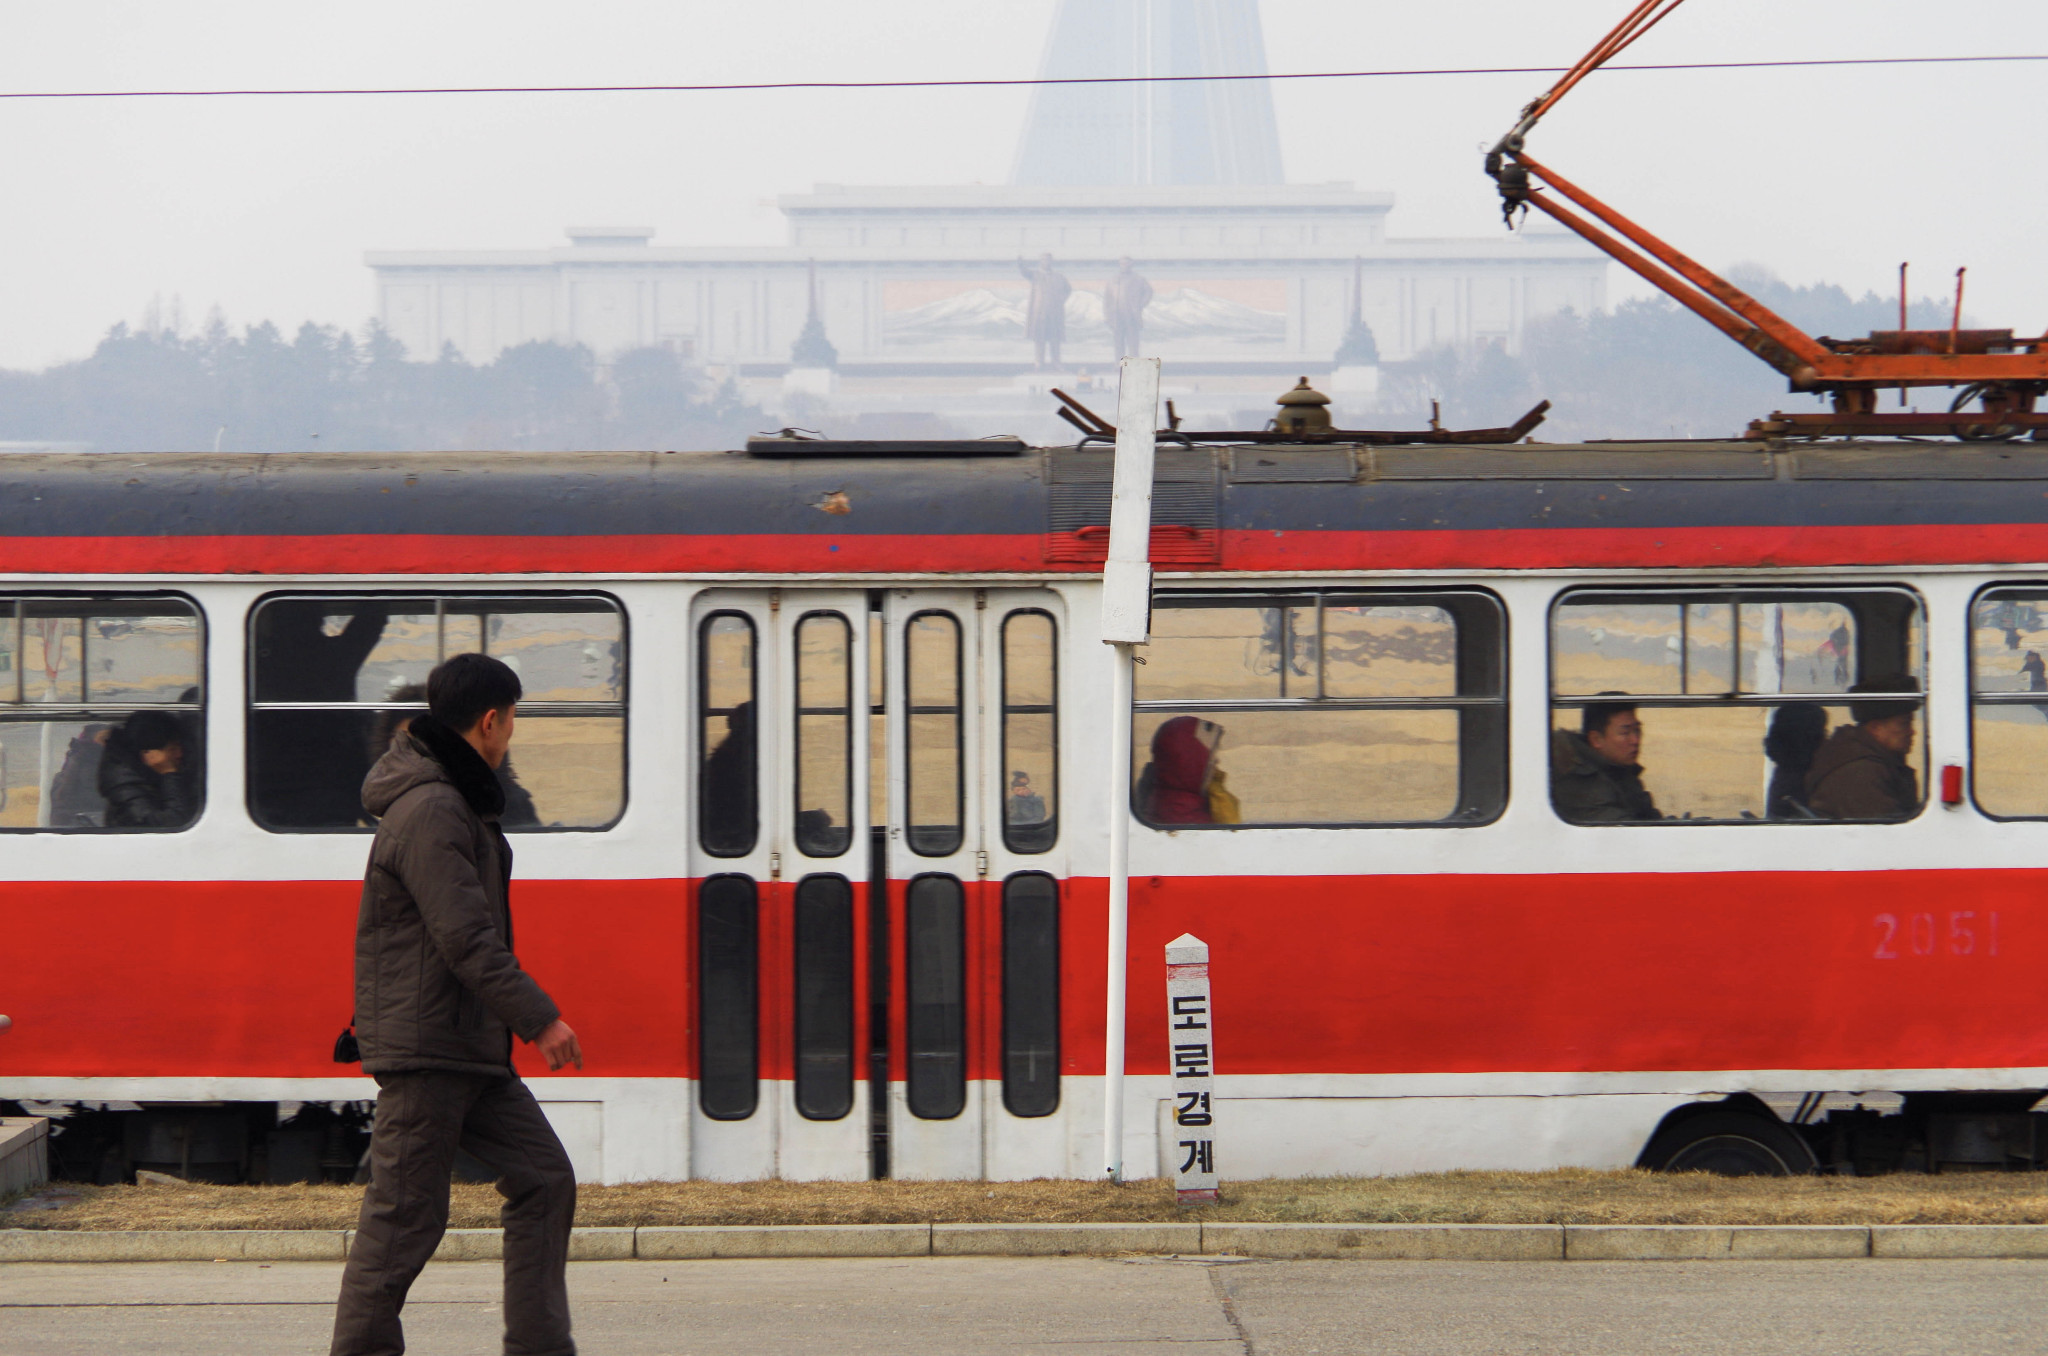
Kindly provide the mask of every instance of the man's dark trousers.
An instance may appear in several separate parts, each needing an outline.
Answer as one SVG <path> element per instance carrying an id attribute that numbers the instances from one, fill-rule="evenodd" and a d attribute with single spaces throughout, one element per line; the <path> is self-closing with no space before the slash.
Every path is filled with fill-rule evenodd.
<path id="1" fill-rule="evenodd" d="M 447 1227 L 451 1171 L 458 1146 L 496 1173 L 503 1204 L 505 1353 L 509 1356 L 573 1356 L 565 1270 L 576 1197 L 573 1167 L 525 1083 L 509 1073 L 503 1077 L 425 1070 L 375 1075 L 380 1088 L 371 1147 L 372 1174 L 342 1283 L 331 1356 L 397 1356 L 405 1350 L 399 1316 L 410 1286 L 437 1247 Z"/>

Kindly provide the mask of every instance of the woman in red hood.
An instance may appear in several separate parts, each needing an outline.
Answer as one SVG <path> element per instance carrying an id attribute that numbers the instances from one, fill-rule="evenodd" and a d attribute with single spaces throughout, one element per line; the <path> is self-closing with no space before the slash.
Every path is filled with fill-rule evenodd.
<path id="1" fill-rule="evenodd" d="M 1234 813 L 1235 801 L 1222 787 L 1223 774 L 1215 763 L 1223 732 L 1223 726 L 1186 715 L 1173 717 L 1158 727 L 1151 741 L 1152 759 L 1141 776 L 1138 796 L 1142 817 L 1152 824 L 1203 824 L 1235 821 L 1235 813 L 1218 816 L 1215 802 L 1223 799 Z"/>

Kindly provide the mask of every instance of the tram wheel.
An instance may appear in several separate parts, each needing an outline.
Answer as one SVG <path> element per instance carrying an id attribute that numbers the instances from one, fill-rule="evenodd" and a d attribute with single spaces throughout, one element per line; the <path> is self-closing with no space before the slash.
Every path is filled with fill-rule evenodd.
<path id="1" fill-rule="evenodd" d="M 1818 1169 L 1818 1161 L 1806 1141 L 1786 1125 L 1758 1114 L 1731 1110 L 1717 1110 L 1688 1117 L 1659 1129 L 1639 1161 L 1641 1167 L 1666 1172 L 1701 1171 L 1727 1176 L 1782 1176 L 1811 1174 Z"/>

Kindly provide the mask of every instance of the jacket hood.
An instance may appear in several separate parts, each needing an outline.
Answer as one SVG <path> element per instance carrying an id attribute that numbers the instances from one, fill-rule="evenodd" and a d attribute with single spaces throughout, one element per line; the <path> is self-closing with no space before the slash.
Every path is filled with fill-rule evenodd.
<path id="1" fill-rule="evenodd" d="M 1152 760 L 1157 786 L 1164 791 L 1199 793 L 1206 787 L 1213 752 L 1200 736 L 1200 722 L 1194 716 L 1176 716 L 1161 725 L 1152 739 Z"/>
<path id="2" fill-rule="evenodd" d="M 397 735 L 389 748 L 373 767 L 363 785 L 361 798 L 364 806 L 374 817 L 382 818 L 400 797 L 418 786 L 432 782 L 452 782 L 446 771 L 420 741 L 407 732 Z"/>
<path id="3" fill-rule="evenodd" d="M 1594 750 L 1582 733 L 1565 728 L 1555 728 L 1553 732 L 1553 766 L 1556 773 L 1581 776 L 1594 776 L 1610 770 L 1640 774 L 1643 770 L 1640 764 L 1618 764 L 1604 758 Z"/>
<path id="4" fill-rule="evenodd" d="M 362 796 L 364 806 L 374 816 L 381 817 L 401 795 L 427 781 L 442 780 L 454 786 L 478 815 L 490 819 L 503 814 L 507 796 L 497 774 L 466 740 L 429 715 L 414 719 L 406 732 L 394 738 L 392 746 L 367 777 Z"/>

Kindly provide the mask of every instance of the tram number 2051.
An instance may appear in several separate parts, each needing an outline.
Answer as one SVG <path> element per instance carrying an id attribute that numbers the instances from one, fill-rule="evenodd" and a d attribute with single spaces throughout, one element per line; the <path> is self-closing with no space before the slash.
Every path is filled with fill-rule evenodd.
<path id="1" fill-rule="evenodd" d="M 1928 958 L 1939 954 L 1959 957 L 1998 956 L 2000 948 L 2000 914 L 1996 911 L 1982 912 L 1967 910 L 1942 913 L 1922 912 L 1907 914 L 1880 913 L 1874 917 L 1874 959 Z"/>

